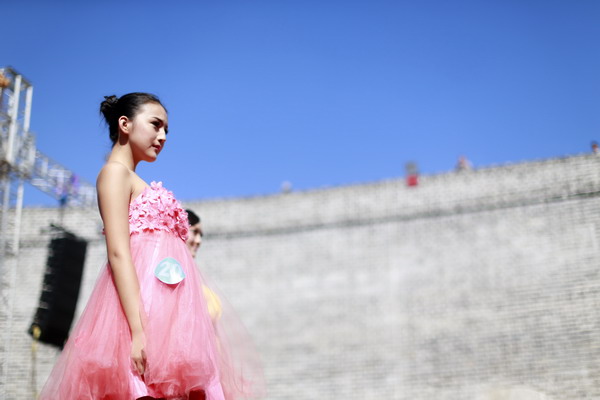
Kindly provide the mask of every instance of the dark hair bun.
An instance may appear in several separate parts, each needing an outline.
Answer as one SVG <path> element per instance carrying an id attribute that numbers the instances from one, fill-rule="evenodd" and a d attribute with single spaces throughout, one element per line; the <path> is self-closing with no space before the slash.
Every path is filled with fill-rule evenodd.
<path id="1" fill-rule="evenodd" d="M 116 104 L 118 101 L 118 97 L 116 95 L 112 95 L 110 96 L 104 96 L 106 102 L 112 105 L 112 104 Z"/>
<path id="2" fill-rule="evenodd" d="M 116 106 L 118 102 L 118 97 L 114 95 L 109 96 L 104 96 L 105 100 L 101 103 L 100 107 L 100 111 L 103 115 L 107 123 L 110 124 L 110 122 L 114 113 Z"/>

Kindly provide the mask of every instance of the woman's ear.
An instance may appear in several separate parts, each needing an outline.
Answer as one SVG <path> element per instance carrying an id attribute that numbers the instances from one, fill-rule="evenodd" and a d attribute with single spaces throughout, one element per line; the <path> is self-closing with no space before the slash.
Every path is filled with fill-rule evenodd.
<path id="1" fill-rule="evenodd" d="M 124 116 L 121 116 L 118 120 L 119 131 L 129 135 L 131 127 L 131 122 L 128 117 Z"/>

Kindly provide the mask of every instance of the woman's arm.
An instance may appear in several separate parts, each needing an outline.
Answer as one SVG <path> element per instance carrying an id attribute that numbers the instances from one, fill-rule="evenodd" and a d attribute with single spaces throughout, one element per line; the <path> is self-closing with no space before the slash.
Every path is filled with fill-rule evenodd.
<path id="1" fill-rule="evenodd" d="M 129 203 L 132 191 L 132 186 L 130 172 L 124 165 L 114 162 L 109 162 L 102 169 L 97 180 L 97 188 L 100 213 L 104 224 L 108 258 L 112 271 L 118 294 L 132 334 L 132 350 L 131 357 L 139 373 L 143 375 L 145 366 L 145 356 L 143 352 L 145 339 L 140 316 L 140 292 L 138 279 L 134 267 L 130 250 L 130 238 L 128 217 L 129 211 Z"/>

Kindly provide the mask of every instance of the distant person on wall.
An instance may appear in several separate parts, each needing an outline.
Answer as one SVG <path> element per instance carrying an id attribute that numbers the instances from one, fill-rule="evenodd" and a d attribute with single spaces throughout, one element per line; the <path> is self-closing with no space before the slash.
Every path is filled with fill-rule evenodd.
<path id="1" fill-rule="evenodd" d="M 597 155 L 600 154 L 600 150 L 599 147 L 598 142 L 594 141 L 592 141 L 591 145 L 592 153 Z"/>
<path id="2" fill-rule="evenodd" d="M 467 171 L 472 170 L 472 165 L 470 161 L 463 155 L 461 156 L 460 156 L 456 165 L 455 170 L 459 172 L 462 171 Z"/>
<path id="3" fill-rule="evenodd" d="M 162 187 L 162 183 L 146 183 L 135 172 L 138 162 L 154 162 L 163 149 L 167 139 L 168 125 L 167 111 L 156 96 L 146 93 L 131 93 L 121 97 L 107 96 L 101 104 L 101 111 L 107 123 L 113 148 L 97 179 L 98 203 L 104 226 L 108 261 L 100 275 L 86 307 L 65 346 L 40 395 L 40 400 L 90 400 L 191 399 L 222 400 L 231 392 L 248 397 L 249 384 L 240 389 L 237 381 L 247 382 L 246 375 L 238 376 L 239 369 L 222 362 L 220 354 L 228 354 L 227 341 L 217 337 L 204 296 L 198 290 L 203 280 L 186 245 L 189 228 L 187 215 L 171 192 Z"/>
<path id="4" fill-rule="evenodd" d="M 414 187 L 418 186 L 419 182 L 419 176 L 418 167 L 416 163 L 414 162 L 409 162 L 405 164 L 406 178 L 406 185 L 409 187 Z"/>

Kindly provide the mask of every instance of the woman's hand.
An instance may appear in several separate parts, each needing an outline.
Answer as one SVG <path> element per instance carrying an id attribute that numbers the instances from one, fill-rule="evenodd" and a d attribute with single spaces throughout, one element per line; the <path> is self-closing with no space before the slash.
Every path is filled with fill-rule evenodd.
<path id="1" fill-rule="evenodd" d="M 146 361 L 146 355 L 144 349 L 146 340 L 145 339 L 145 334 L 142 332 L 132 334 L 132 342 L 131 357 L 135 370 L 141 375 L 143 375 L 145 371 Z"/>

